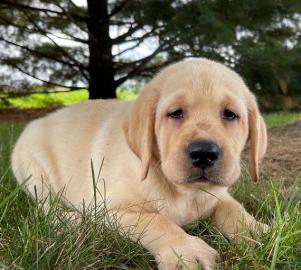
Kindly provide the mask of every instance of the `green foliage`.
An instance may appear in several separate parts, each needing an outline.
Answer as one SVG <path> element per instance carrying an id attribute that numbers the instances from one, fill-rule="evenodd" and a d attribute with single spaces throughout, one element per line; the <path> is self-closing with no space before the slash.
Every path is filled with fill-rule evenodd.
<path id="1" fill-rule="evenodd" d="M 301 50 L 300 44 L 301 4 L 300 0 L 269 0 L 265 1 L 255 0 L 180 1 L 176 0 L 160 1 L 149 1 L 135 0 L 129 1 L 115 0 L 107 2 L 109 15 L 109 23 L 112 29 L 121 34 L 111 39 L 109 44 L 119 46 L 119 53 L 111 56 L 102 51 L 96 53 L 100 55 L 104 54 L 112 60 L 115 79 L 113 88 L 130 78 L 151 78 L 163 65 L 188 57 L 206 57 L 218 60 L 239 71 L 251 88 L 262 96 L 289 95 L 295 96 L 300 95 L 300 83 L 301 61 L 299 61 Z M 20 0 L 2 0 L 0 11 L 0 38 L 3 48 L 1 52 L 0 63 L 26 73 L 32 76 L 55 84 L 72 86 L 87 85 L 90 77 L 89 70 L 89 42 L 87 28 L 89 20 L 87 8 L 75 5 L 71 0 L 57 0 L 50 3 L 46 1 Z M 149 56 L 137 57 L 132 51 L 143 43 L 158 44 L 158 48 Z M 12 73 L 9 78 L 4 79 L 11 84 L 19 84 Z M 22 81 L 20 89 L 24 89 L 28 82 Z M 20 53 L 11 53 L 13 49 Z M 98 57 L 99 61 L 105 57 Z"/>

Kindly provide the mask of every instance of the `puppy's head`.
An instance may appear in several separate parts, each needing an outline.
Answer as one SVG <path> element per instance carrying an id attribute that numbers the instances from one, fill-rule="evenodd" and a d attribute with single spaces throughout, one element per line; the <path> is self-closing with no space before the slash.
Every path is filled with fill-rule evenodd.
<path id="1" fill-rule="evenodd" d="M 167 179 L 174 184 L 197 186 L 207 184 L 229 186 L 237 180 L 240 174 L 240 159 L 241 153 L 248 140 L 250 144 L 250 172 L 254 181 L 258 181 L 258 163 L 265 153 L 267 141 L 265 124 L 260 114 L 254 97 L 237 74 L 221 64 L 204 59 L 195 59 L 177 63 L 166 68 L 157 75 L 145 88 L 134 104 L 124 124 L 124 129 L 127 140 L 130 147 L 142 161 L 142 179 L 146 179 L 150 164 L 160 164 L 160 168 Z"/>

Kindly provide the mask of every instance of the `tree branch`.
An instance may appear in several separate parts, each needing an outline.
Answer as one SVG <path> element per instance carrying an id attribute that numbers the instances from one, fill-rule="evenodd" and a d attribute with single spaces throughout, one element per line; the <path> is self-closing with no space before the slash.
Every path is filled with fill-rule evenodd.
<path id="1" fill-rule="evenodd" d="M 6 0 L 2 0 L 2 3 L 7 4 L 7 8 L 16 7 L 14 8 L 30 10 L 39 12 L 50 13 L 58 15 L 64 15 L 61 12 L 49 9 L 43 8 L 41 8 L 30 6 L 23 4 L 18 3 L 14 1 Z"/>
<path id="2" fill-rule="evenodd" d="M 75 37 L 74 36 L 64 32 L 62 33 L 68 37 L 62 37 L 55 34 L 51 32 L 46 31 L 42 32 L 35 30 L 29 28 L 22 25 L 17 24 L 2 17 L 0 17 L 0 21 L 1 21 L 9 25 L 14 27 L 25 31 L 32 34 L 39 33 L 44 35 L 47 34 L 51 35 L 59 39 L 69 41 L 73 41 L 85 44 L 88 44 L 88 40 Z M 66 38 L 69 37 L 71 38 Z"/>
<path id="3" fill-rule="evenodd" d="M 113 56 L 113 57 L 117 57 L 123 54 L 128 51 L 133 50 L 133 49 L 138 47 L 141 43 L 143 41 L 139 42 L 138 42 L 132 46 L 129 47 L 119 52 L 114 55 Z M 117 63 L 116 63 L 117 65 L 119 64 Z"/>
<path id="4" fill-rule="evenodd" d="M 119 44 L 124 42 L 127 37 L 131 35 L 138 30 L 143 26 L 141 23 L 139 23 L 134 26 L 131 25 L 128 31 L 125 33 L 113 39 L 111 39 L 113 44 Z"/>
<path id="5" fill-rule="evenodd" d="M 88 40 L 76 37 L 68 33 L 62 31 L 63 34 L 71 38 L 66 38 L 58 36 L 52 33 L 48 32 L 48 34 L 52 35 L 59 39 L 70 41 L 73 41 L 78 42 L 84 44 L 88 45 L 86 44 L 88 44 Z"/>
<path id="6" fill-rule="evenodd" d="M 138 74 L 141 69 L 148 63 L 160 52 L 161 52 L 165 44 L 161 44 L 153 53 L 146 57 L 142 59 L 140 59 L 134 62 L 140 62 L 140 64 L 138 65 L 129 72 L 126 76 L 122 77 L 119 79 L 115 81 L 115 83 L 117 86 L 121 84 L 130 78 L 131 78 Z"/>
<path id="7" fill-rule="evenodd" d="M 89 80 L 88 76 L 87 76 L 83 70 L 83 69 L 85 70 L 88 68 L 83 65 L 83 64 L 78 61 L 73 57 L 65 50 L 59 45 L 50 37 L 45 32 L 45 30 L 39 27 L 31 18 L 28 14 L 23 11 L 25 16 L 28 18 L 28 19 L 34 26 L 37 30 L 44 34 L 44 36 L 50 40 L 55 46 L 71 60 L 76 64 L 75 66 L 79 67 L 79 70 L 83 76 L 86 80 Z"/>
<path id="8" fill-rule="evenodd" d="M 62 87 L 67 88 L 71 90 L 76 90 L 83 89 L 83 87 L 73 86 L 68 86 L 61 84 L 52 82 L 45 80 L 42 79 L 37 77 L 32 74 L 31 74 L 18 66 L 14 64 L 10 63 L 10 65 L 14 68 L 18 70 L 24 74 L 32 78 L 47 84 L 54 86 Z"/>
<path id="9" fill-rule="evenodd" d="M 157 31 L 163 28 L 163 26 L 159 26 L 155 25 L 157 26 L 153 26 L 152 30 L 151 30 L 148 32 L 147 32 L 141 36 L 139 37 L 132 37 L 134 38 L 124 40 L 123 43 L 128 43 L 133 42 L 140 41 L 140 43 L 144 41 L 143 40 L 152 36 L 152 34 L 153 34 Z M 159 36 L 157 35 L 159 34 L 155 35 L 155 36 Z"/>
<path id="10" fill-rule="evenodd" d="M 122 54 L 139 46 L 144 40 L 152 35 L 158 28 L 156 27 L 155 26 L 152 30 L 146 33 L 142 36 L 138 38 L 132 39 L 129 41 L 126 42 L 133 42 L 137 41 L 138 42 L 134 45 L 114 55 L 114 57 L 118 56 Z"/>
<path id="11" fill-rule="evenodd" d="M 65 14 L 66 17 L 71 21 L 82 31 L 86 32 L 87 30 L 85 29 L 80 25 L 78 23 L 75 19 L 77 19 L 76 15 L 71 13 L 67 11 L 60 5 L 56 3 L 56 6 L 62 10 L 63 14 Z M 86 16 L 84 21 L 86 25 L 88 22 L 89 17 L 87 16 Z"/>
<path id="12" fill-rule="evenodd" d="M 12 0 L 2 0 L 2 3 L 7 4 L 9 8 L 10 7 L 14 7 L 21 10 L 28 10 L 32 11 L 39 12 L 49 13 L 62 16 L 62 15 L 66 16 L 67 14 L 63 12 L 52 10 L 53 9 L 42 8 L 30 6 L 23 4 L 18 3 Z M 87 17 L 82 16 L 74 14 L 73 13 L 73 17 L 80 20 L 86 23 Z"/>
<path id="13" fill-rule="evenodd" d="M 116 20 L 110 20 L 110 25 L 119 26 L 130 26 L 135 22 L 133 21 Z"/>
<path id="14" fill-rule="evenodd" d="M 112 17 L 113 16 L 122 10 L 126 5 L 129 1 L 130 0 L 124 0 L 124 1 L 120 3 L 120 5 L 114 7 L 109 15 L 109 17 Z"/>
<path id="15" fill-rule="evenodd" d="M 39 56 L 44 58 L 53 60 L 59 63 L 67 65 L 73 67 L 77 66 L 76 64 L 72 63 L 59 59 L 56 58 L 43 53 L 25 46 L 20 44 L 15 43 L 11 41 L 7 40 L 0 36 L 0 40 L 1 40 L 10 45 L 12 45 L 16 47 L 18 47 L 29 52 L 33 54 L 35 54 Z M 86 69 L 87 71 L 87 68 Z"/>

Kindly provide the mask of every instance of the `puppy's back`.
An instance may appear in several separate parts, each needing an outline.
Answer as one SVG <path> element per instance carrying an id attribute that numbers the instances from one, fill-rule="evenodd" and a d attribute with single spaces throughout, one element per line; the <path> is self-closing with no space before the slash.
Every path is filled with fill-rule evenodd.
<path id="1" fill-rule="evenodd" d="M 56 194 L 72 182 L 71 196 L 75 191 L 86 190 L 80 185 L 85 181 L 71 181 L 75 178 L 90 178 L 90 163 L 93 153 L 94 144 L 97 135 L 102 134 L 114 124 L 118 124 L 118 114 L 123 110 L 127 110 L 129 103 L 124 101 L 112 100 L 106 101 L 98 100 L 96 101 L 87 101 L 65 108 L 61 109 L 42 118 L 32 121 L 24 130 L 20 136 L 14 148 L 12 156 L 12 169 L 17 180 L 20 184 L 30 176 L 26 189 L 31 195 L 34 195 L 34 186 L 36 186 L 39 197 L 45 197 L 51 189 Z M 98 139 L 104 142 L 108 139 L 106 135 Z M 87 190 L 87 194 L 91 192 Z"/>

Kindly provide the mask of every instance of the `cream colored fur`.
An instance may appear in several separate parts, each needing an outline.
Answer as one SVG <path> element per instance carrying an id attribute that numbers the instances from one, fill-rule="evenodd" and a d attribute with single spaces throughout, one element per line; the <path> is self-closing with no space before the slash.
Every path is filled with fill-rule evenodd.
<path id="1" fill-rule="evenodd" d="M 266 145 L 266 130 L 254 98 L 237 74 L 220 64 L 204 59 L 195 59 L 177 63 L 168 67 L 161 72 L 149 83 L 136 101 L 125 101 L 109 100 L 88 101 L 59 110 L 43 118 L 31 122 L 22 133 L 15 146 L 12 158 L 12 167 L 17 180 L 20 184 L 31 174 L 30 180 L 25 189 L 34 196 L 34 185 L 39 197 L 46 198 L 50 190 L 54 195 L 63 190 L 63 199 L 65 203 L 81 208 L 83 201 L 87 204 L 93 200 L 93 183 L 90 163 L 92 159 L 96 173 L 104 161 L 100 175 L 105 181 L 107 207 L 112 210 L 118 210 L 121 226 L 125 231 L 133 225 L 137 234 L 144 232 L 141 242 L 155 257 L 161 270 L 179 269 L 179 262 L 172 249 L 181 255 L 190 267 L 195 266 L 197 261 L 207 270 L 214 268 L 217 252 L 199 238 L 188 235 L 180 226 L 202 217 L 210 218 L 229 238 L 241 232 L 243 222 L 253 231 L 260 229 L 266 230 L 267 226 L 258 222 L 245 211 L 243 207 L 228 194 L 227 189 L 238 179 L 240 172 L 240 154 L 246 142 L 250 140 L 250 171 L 255 182 L 258 178 L 258 163 L 265 153 Z M 215 173 L 221 178 L 221 185 L 206 183 L 185 183 L 186 176 L 189 172 L 184 149 L 191 140 L 205 138 L 217 141 L 223 147 L 225 158 Z M 180 123 L 167 118 L 166 111 L 180 106 L 184 107 L 188 117 Z M 228 105 L 240 115 L 240 119 L 235 123 L 229 123 L 222 119 L 220 113 Z M 100 192 L 104 194 L 104 185 L 101 181 L 97 184 Z M 101 195 L 96 198 L 101 201 Z"/>

